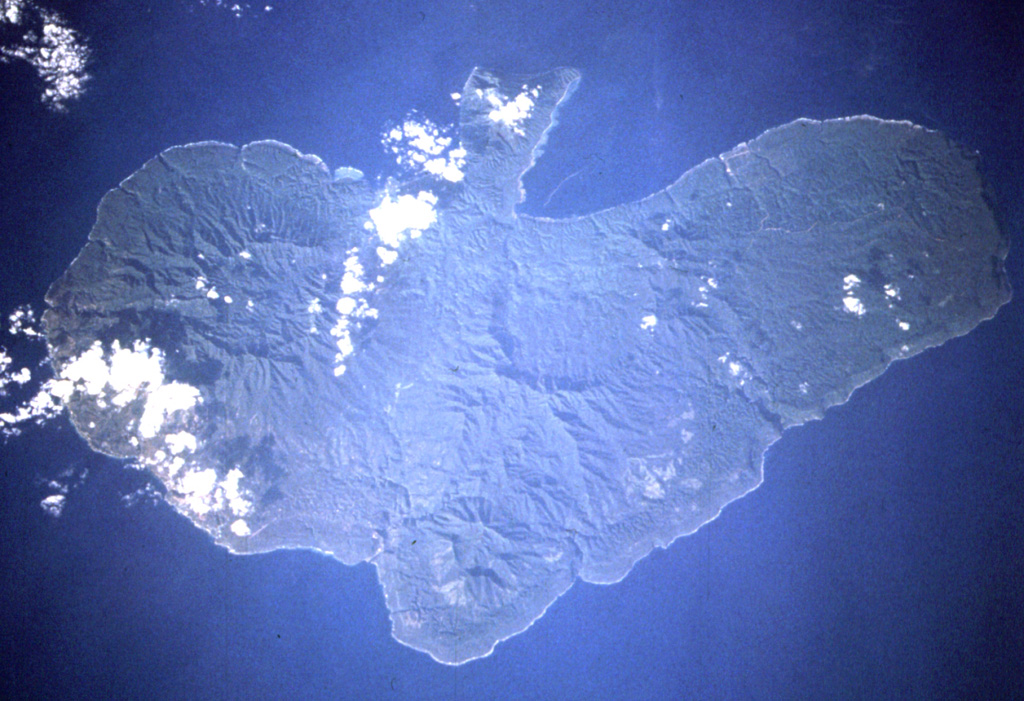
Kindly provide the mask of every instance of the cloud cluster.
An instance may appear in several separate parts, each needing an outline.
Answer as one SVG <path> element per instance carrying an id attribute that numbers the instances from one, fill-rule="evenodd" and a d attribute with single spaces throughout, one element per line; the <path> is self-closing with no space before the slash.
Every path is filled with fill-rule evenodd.
<path id="1" fill-rule="evenodd" d="M 89 50 L 80 34 L 69 26 L 59 13 L 38 6 L 29 0 L 0 0 L 0 29 L 13 30 L 14 40 L 0 43 L 0 64 L 23 60 L 33 67 L 43 83 L 42 102 L 55 111 L 65 111 L 68 101 L 79 98 L 84 92 L 89 76 L 86 70 L 90 55 Z"/>

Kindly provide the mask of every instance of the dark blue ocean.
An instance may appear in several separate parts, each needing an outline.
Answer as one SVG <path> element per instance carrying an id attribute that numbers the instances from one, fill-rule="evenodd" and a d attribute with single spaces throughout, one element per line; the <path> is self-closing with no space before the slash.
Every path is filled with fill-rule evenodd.
<path id="1" fill-rule="evenodd" d="M 0 445 L 0 699 L 611 699 L 1024 698 L 1024 112 L 1024 8 L 1014 3 L 755 1 L 602 3 L 459 0 L 448 2 L 270 0 L 232 10 L 195 0 L 113 0 L 87 3 L 37 1 L 60 11 L 93 50 L 87 93 L 61 114 L 39 104 L 39 82 L 24 64 L 0 65 L 0 314 L 28 302 L 41 311 L 43 293 L 83 246 L 101 196 L 163 148 L 207 138 L 238 143 L 271 137 L 373 176 L 396 172 L 379 139 L 387 127 L 413 110 L 443 125 L 457 120 L 452 98 L 474 65 L 528 73 L 563 65 L 579 68 L 584 77 L 527 181 L 526 213 L 563 217 L 633 200 L 662 188 L 703 160 L 797 117 L 824 118 L 866 113 L 936 127 L 977 152 L 1012 249 L 1008 263 L 1016 298 L 969 335 L 894 366 L 820 421 L 789 431 L 767 453 L 764 486 L 726 508 L 719 519 L 645 559 L 614 587 L 578 583 L 526 632 L 499 645 L 492 656 L 453 669 L 394 642 L 373 567 L 348 567 L 308 551 L 232 557 L 161 501 L 122 499 L 145 485 L 146 475 L 89 451 L 64 418 Z M 63 515 L 52 519 L 38 504 L 63 472 L 72 484 Z M 0 333 L 0 342 L 18 359 L 39 362 L 42 348 Z"/>

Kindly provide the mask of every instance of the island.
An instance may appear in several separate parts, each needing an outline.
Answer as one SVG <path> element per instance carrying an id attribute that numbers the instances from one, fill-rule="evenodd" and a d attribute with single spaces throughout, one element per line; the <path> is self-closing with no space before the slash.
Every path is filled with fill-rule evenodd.
<path id="1" fill-rule="evenodd" d="M 164 485 L 166 501 L 223 546 L 242 554 L 310 548 L 349 564 L 371 562 L 379 575 L 397 640 L 450 665 L 486 656 L 497 643 L 528 628 L 573 582 L 616 583 L 646 554 L 698 529 L 763 481 L 763 453 L 787 428 L 817 419 L 892 364 L 970 331 L 1009 299 L 1006 237 L 999 231 L 974 154 L 934 130 L 868 116 L 790 122 L 692 168 L 667 188 L 640 201 L 577 217 L 553 220 L 521 215 L 522 179 L 549 135 L 556 110 L 578 84 L 579 72 L 564 68 L 529 77 L 474 70 L 461 93 L 457 137 L 411 123 L 395 128 L 392 142 L 407 146 L 409 178 L 378 181 L 269 140 L 238 147 L 211 141 L 170 148 L 104 196 L 86 246 L 48 292 L 44 326 L 55 377 L 49 386 L 92 449 L 144 466 Z"/>

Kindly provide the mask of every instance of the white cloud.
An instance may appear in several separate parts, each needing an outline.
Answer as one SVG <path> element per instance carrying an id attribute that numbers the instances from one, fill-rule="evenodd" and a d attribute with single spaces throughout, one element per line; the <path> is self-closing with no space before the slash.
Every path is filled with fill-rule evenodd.
<path id="1" fill-rule="evenodd" d="M 346 271 L 341 283 L 341 290 L 344 294 L 334 305 L 339 318 L 329 333 L 336 338 L 336 349 L 334 375 L 339 377 L 345 373 L 346 367 L 344 360 L 354 352 L 354 344 L 352 338 L 352 331 L 360 327 L 362 318 L 378 318 L 378 310 L 370 307 L 366 298 L 351 296 L 359 292 L 372 291 L 376 285 L 365 283 L 362 278 L 365 272 L 357 257 L 358 249 L 354 248 L 349 251 L 349 257 L 345 262 Z M 383 258 L 389 255 L 397 258 L 397 252 L 381 246 L 378 250 Z"/>
<path id="2" fill-rule="evenodd" d="M 396 157 L 398 164 L 411 170 L 415 173 L 426 173 L 453 182 L 460 182 L 464 177 L 463 169 L 466 152 L 462 147 L 452 148 L 453 140 L 445 131 L 429 120 L 409 117 L 403 124 L 392 128 L 384 135 L 383 143 Z"/>
<path id="3" fill-rule="evenodd" d="M 369 212 L 372 223 L 381 242 L 392 248 L 397 248 L 404 239 L 406 232 L 422 232 L 436 221 L 435 206 L 438 198 L 430 192 L 422 191 L 415 196 L 404 194 L 392 199 L 390 195 L 386 195 L 379 205 Z"/>
<path id="4" fill-rule="evenodd" d="M 200 390 L 186 384 L 175 382 L 159 385 L 149 393 L 143 414 L 139 421 L 139 434 L 145 438 L 151 438 L 157 435 L 165 422 L 172 414 L 189 410 L 195 407 L 201 400 Z"/>
<path id="5" fill-rule="evenodd" d="M 21 17 L 23 0 L 5 0 L 2 5 L 4 12 L 3 19 L 7 22 L 13 24 L 19 24 L 21 21 Z"/>
<path id="6" fill-rule="evenodd" d="M 232 517 L 242 517 L 251 513 L 253 508 L 252 495 L 241 484 L 244 475 L 240 469 L 232 468 L 221 480 L 213 468 L 198 468 L 182 469 L 180 464 L 168 465 L 164 460 L 146 463 L 155 468 L 164 468 L 167 474 L 165 478 L 172 501 L 182 509 L 194 515 L 204 516 L 214 512 L 219 512 Z M 175 458 L 172 462 L 176 463 L 183 462 L 180 458 Z"/>
<path id="7" fill-rule="evenodd" d="M 21 305 L 14 310 L 8 317 L 9 326 L 8 330 L 11 335 L 18 336 L 23 336 L 31 338 L 43 336 L 37 326 L 37 321 L 35 312 L 29 305 Z"/>
<path id="8" fill-rule="evenodd" d="M 352 354 L 354 349 L 349 332 L 345 332 L 339 336 L 335 346 L 338 348 L 338 360 L 343 359 Z"/>
<path id="9" fill-rule="evenodd" d="M 110 402 L 119 407 L 126 406 L 140 397 L 145 397 L 144 410 L 138 426 L 139 436 L 152 439 L 160 431 L 167 418 L 177 412 L 190 410 L 202 401 L 200 393 L 195 387 L 179 382 L 166 382 L 163 371 L 163 353 L 158 349 L 150 349 L 144 341 L 138 341 L 130 348 L 123 348 L 116 339 L 112 344 L 108 359 L 99 340 L 81 355 L 71 360 L 62 367 L 58 378 L 44 385 L 44 391 L 52 400 L 67 401 L 74 391 L 82 391 L 97 398 L 101 403 L 108 392 L 113 393 Z"/>
<path id="10" fill-rule="evenodd" d="M 247 2 L 240 2 L 233 0 L 197 0 L 200 6 L 213 8 L 229 12 L 237 18 L 241 17 L 252 10 L 253 3 Z M 272 5 L 267 4 L 262 6 L 263 12 L 270 12 L 274 9 Z"/>
<path id="11" fill-rule="evenodd" d="M 409 147 L 426 154 L 433 155 L 439 155 L 449 146 L 452 141 L 450 137 L 442 136 L 437 128 L 432 125 L 427 125 L 406 120 L 402 128 L 402 135 Z"/>
<path id="12" fill-rule="evenodd" d="M 61 515 L 66 503 L 66 496 L 62 494 L 56 494 L 44 498 L 40 503 L 40 505 L 47 514 L 56 518 Z"/>
<path id="13" fill-rule="evenodd" d="M 350 295 L 355 294 L 367 289 L 367 284 L 362 280 L 365 273 L 357 255 L 353 254 L 348 257 L 344 264 L 345 272 L 341 282 L 341 290 L 343 294 Z"/>
<path id="14" fill-rule="evenodd" d="M 390 265 L 396 261 L 398 255 L 396 251 L 381 246 L 377 248 L 378 255 L 381 260 L 382 265 Z"/>
<path id="15" fill-rule="evenodd" d="M 866 309 L 860 300 L 851 296 L 843 297 L 843 303 L 845 311 L 852 313 L 858 316 L 862 316 L 866 313 Z"/>
<path id="16" fill-rule="evenodd" d="M 227 503 L 228 507 L 233 514 L 241 516 L 252 512 L 252 503 L 243 496 L 243 491 L 240 485 L 240 481 L 244 476 L 240 469 L 234 468 L 229 471 L 220 485 Z"/>
<path id="17" fill-rule="evenodd" d="M 0 396 L 4 395 L 10 386 L 15 385 L 25 385 L 31 380 L 32 372 L 27 368 L 22 368 L 13 372 L 9 369 L 13 363 L 13 359 L 8 355 L 5 349 L 0 348 Z M 0 426 L 4 425 L 1 419 L 0 421 Z"/>
<path id="18" fill-rule="evenodd" d="M 175 487 L 177 491 L 183 495 L 182 502 L 195 514 L 204 515 L 213 509 L 213 496 L 217 481 L 217 475 L 215 470 L 211 468 L 200 470 L 188 471 L 176 482 Z"/>
<path id="19" fill-rule="evenodd" d="M 126 507 L 131 508 L 141 504 L 155 505 L 160 502 L 163 498 L 159 490 L 151 483 L 147 483 L 141 487 L 121 496 L 121 501 Z"/>
<path id="20" fill-rule="evenodd" d="M 350 297 L 341 297 L 336 304 L 336 309 L 338 313 L 345 317 L 351 315 L 356 308 L 356 300 Z"/>
<path id="21" fill-rule="evenodd" d="M 105 361 L 103 348 L 100 342 L 96 341 L 92 346 L 79 356 L 66 363 L 61 372 L 60 378 L 71 382 L 90 395 L 97 395 L 101 393 L 109 380 L 109 367 Z"/>
<path id="22" fill-rule="evenodd" d="M 111 401 L 115 406 L 124 407 L 136 398 L 143 385 L 155 385 L 162 382 L 163 374 L 159 356 L 146 352 L 145 344 L 137 342 L 133 348 L 122 348 L 116 340 L 113 344 L 108 368 L 94 368 L 94 375 L 82 379 L 93 382 L 104 380 L 115 394 Z M 95 351 L 99 358 L 94 358 L 89 361 L 104 363 L 102 347 L 95 345 L 89 351 Z M 63 376 L 72 379 L 67 372 Z M 96 394 L 98 390 L 90 392 Z"/>
<path id="23" fill-rule="evenodd" d="M 177 455 L 183 452 L 194 452 L 197 446 L 197 442 L 195 436 L 185 431 L 165 435 L 165 442 L 168 448 L 173 455 Z"/>
<path id="24" fill-rule="evenodd" d="M 2 4 L 3 12 L 0 16 L 0 28 L 8 32 L 11 27 L 16 37 L 0 44 L 0 63 L 9 63 L 16 60 L 25 61 L 34 69 L 43 83 L 42 102 L 55 111 L 65 111 L 67 101 L 76 99 L 82 95 L 89 77 L 86 71 L 90 52 L 77 32 L 69 27 L 61 15 L 53 11 L 41 8 L 26 0 L 5 0 Z"/>
<path id="25" fill-rule="evenodd" d="M 489 119 L 510 129 L 518 135 L 525 135 L 522 124 L 531 115 L 534 104 L 534 98 L 539 95 L 539 91 L 536 87 L 531 91 L 524 84 L 523 91 L 512 99 L 508 99 L 492 88 L 484 90 L 482 95 L 492 107 L 488 115 Z"/>

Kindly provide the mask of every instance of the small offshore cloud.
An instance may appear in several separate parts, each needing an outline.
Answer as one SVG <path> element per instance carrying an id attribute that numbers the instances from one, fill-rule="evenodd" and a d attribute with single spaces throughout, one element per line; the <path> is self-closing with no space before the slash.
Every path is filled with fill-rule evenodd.
<path id="1" fill-rule="evenodd" d="M 270 12 L 275 8 L 271 3 L 264 3 L 236 2 L 232 0 L 198 0 L 198 6 L 227 11 L 239 18 L 252 11 Z"/>
<path id="2" fill-rule="evenodd" d="M 0 63 L 8 64 L 23 61 L 32 66 L 43 85 L 40 101 L 55 112 L 66 112 L 68 102 L 80 98 L 90 77 L 86 70 L 89 62 L 90 52 L 79 32 L 71 28 L 59 13 L 40 6 L 30 0 L 0 0 L 0 37 L 13 37 L 0 40 Z"/>

